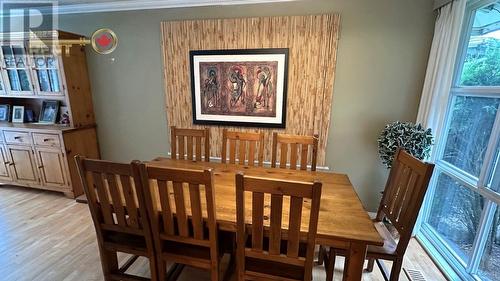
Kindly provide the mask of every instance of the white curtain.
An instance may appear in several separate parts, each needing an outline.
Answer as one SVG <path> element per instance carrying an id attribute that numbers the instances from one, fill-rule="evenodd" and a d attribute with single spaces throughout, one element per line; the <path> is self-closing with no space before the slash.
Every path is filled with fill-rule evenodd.
<path id="1" fill-rule="evenodd" d="M 465 12 L 466 0 L 455 0 L 441 7 L 436 21 L 434 35 L 430 53 L 419 109 L 416 121 L 433 130 L 434 136 L 441 128 L 445 113 L 454 74 L 454 70 L 461 31 Z"/>

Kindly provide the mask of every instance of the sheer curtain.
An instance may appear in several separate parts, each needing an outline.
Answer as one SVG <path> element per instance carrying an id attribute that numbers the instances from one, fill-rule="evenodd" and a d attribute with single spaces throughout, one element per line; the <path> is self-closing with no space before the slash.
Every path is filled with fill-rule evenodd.
<path id="1" fill-rule="evenodd" d="M 453 80 L 454 74 L 454 69 L 460 37 L 462 24 L 465 12 L 466 0 L 454 0 L 438 9 L 439 14 L 436 21 L 433 40 L 430 53 L 419 109 L 416 121 L 433 130 L 434 135 L 440 131 L 443 122 L 449 95 Z"/>

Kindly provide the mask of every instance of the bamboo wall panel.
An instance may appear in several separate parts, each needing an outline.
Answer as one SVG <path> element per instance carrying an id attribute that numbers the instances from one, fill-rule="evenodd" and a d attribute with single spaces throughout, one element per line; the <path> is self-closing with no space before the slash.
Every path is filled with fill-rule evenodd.
<path id="1" fill-rule="evenodd" d="M 250 18 L 172 21 L 162 22 L 162 42 L 164 65 L 164 77 L 166 96 L 166 104 L 168 124 L 186 128 L 201 128 L 192 124 L 192 109 L 190 81 L 189 50 L 272 48 L 289 48 L 288 94 L 286 129 L 262 129 L 238 127 L 226 127 L 231 130 L 244 131 L 252 131 L 261 130 L 265 132 L 266 141 L 265 148 L 265 160 L 270 161 L 272 146 L 272 131 L 284 132 L 289 134 L 310 135 L 318 133 L 320 137 L 318 153 L 318 165 L 324 165 L 332 102 L 340 17 L 336 14 L 326 14 L 324 15 Z M 222 126 L 208 126 L 210 130 L 212 156 L 220 156 L 222 143 Z"/>

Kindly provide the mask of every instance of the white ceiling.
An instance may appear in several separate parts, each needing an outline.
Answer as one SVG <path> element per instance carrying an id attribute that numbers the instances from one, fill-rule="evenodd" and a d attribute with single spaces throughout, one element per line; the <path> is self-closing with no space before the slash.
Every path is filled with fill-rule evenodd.
<path id="1" fill-rule="evenodd" d="M 58 0 L 58 14 L 88 13 L 93 12 L 121 11 L 132 10 L 140 10 L 166 8 L 191 7 L 202 6 L 233 5 L 252 4 L 297 1 L 295 0 L 147 0 L 145 1 L 137 0 L 64 0 Z"/>

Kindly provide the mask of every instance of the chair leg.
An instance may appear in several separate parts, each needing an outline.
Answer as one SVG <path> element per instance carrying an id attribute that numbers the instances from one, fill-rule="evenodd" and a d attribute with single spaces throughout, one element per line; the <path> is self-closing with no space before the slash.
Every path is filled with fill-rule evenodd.
<path id="1" fill-rule="evenodd" d="M 239 247 L 244 247 L 242 246 L 237 245 L 236 254 L 235 261 L 236 259 L 236 275 L 237 281 L 244 281 L 245 262 L 244 253 L 245 252 L 241 253 L 240 254 L 241 250 Z"/>
<path id="2" fill-rule="evenodd" d="M 333 279 L 335 264 L 336 259 L 336 255 L 335 251 L 333 247 L 330 247 L 329 254 L 329 256 L 327 260 L 327 264 L 325 264 L 326 276 L 326 281 L 332 281 Z"/>
<path id="3" fill-rule="evenodd" d="M 375 259 L 371 258 L 370 259 L 369 257 L 367 266 L 366 271 L 368 272 L 372 272 L 374 267 Z"/>
<path id="4" fill-rule="evenodd" d="M 318 256 L 317 265 L 323 265 L 324 261 L 325 249 L 323 245 L 320 245 L 319 248 L 318 252 Z"/>
<path id="5" fill-rule="evenodd" d="M 104 277 L 106 281 L 111 280 L 111 279 L 110 275 L 114 273 L 118 272 L 119 267 L 118 265 L 117 252 L 113 251 L 110 251 L 103 248 L 100 248 L 99 254 L 100 252 L 101 261 L 103 272 Z"/>
<path id="6" fill-rule="evenodd" d="M 210 275 L 211 273 L 211 281 L 220 281 L 219 278 L 219 269 L 220 271 L 219 264 L 217 262 L 213 262 L 211 266 Z"/>
<path id="7" fill-rule="evenodd" d="M 392 265 L 390 277 L 390 281 L 398 281 L 399 279 L 400 274 L 402 266 L 403 260 L 403 258 L 401 258 L 393 261 L 393 265 Z"/>
<path id="8" fill-rule="evenodd" d="M 158 263 L 154 254 L 151 254 L 149 258 L 150 272 L 151 277 L 151 281 L 156 281 L 160 280 L 158 274 Z"/>
<path id="9" fill-rule="evenodd" d="M 160 255 L 157 255 L 156 258 L 156 262 L 157 266 L 156 267 L 158 280 L 163 281 L 165 281 L 167 278 L 167 272 L 166 261 L 162 259 Z"/>

